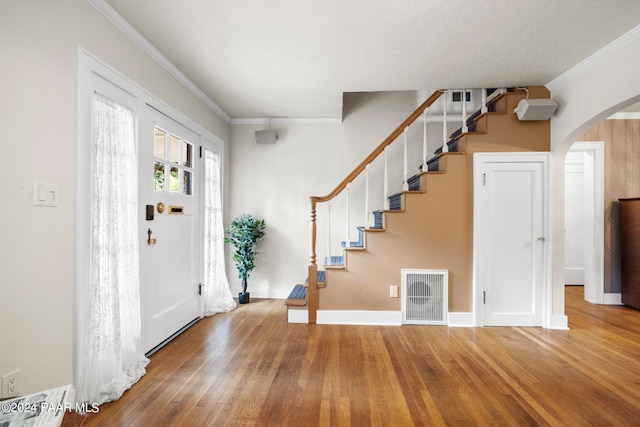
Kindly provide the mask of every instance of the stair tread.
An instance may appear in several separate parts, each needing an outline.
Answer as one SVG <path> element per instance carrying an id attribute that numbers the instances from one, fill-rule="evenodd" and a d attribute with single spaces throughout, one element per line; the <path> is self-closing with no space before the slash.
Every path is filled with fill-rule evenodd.
<path id="1" fill-rule="evenodd" d="M 344 264 L 344 256 L 327 256 L 329 257 L 325 257 L 324 264 L 325 268 L 330 268 L 343 266 Z"/>
<path id="2" fill-rule="evenodd" d="M 306 300 L 307 290 L 306 286 L 300 284 L 296 284 L 289 295 L 285 301 L 285 305 L 290 306 L 306 306 Z"/>

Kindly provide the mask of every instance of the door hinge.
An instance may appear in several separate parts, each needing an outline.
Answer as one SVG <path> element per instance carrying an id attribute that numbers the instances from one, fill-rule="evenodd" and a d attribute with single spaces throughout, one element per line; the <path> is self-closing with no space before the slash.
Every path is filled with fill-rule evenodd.
<path id="1" fill-rule="evenodd" d="M 199 146 L 199 158 L 202 158 L 202 153 L 203 149 L 202 151 L 203 147 L 201 146 Z"/>
<path id="2" fill-rule="evenodd" d="M 486 291 L 483 291 L 483 304 L 486 304 Z"/>
<path id="3" fill-rule="evenodd" d="M 204 285 L 203 283 L 198 283 L 198 295 L 202 296 L 202 289 Z"/>
<path id="4" fill-rule="evenodd" d="M 483 173 L 483 186 L 486 186 L 486 173 Z"/>

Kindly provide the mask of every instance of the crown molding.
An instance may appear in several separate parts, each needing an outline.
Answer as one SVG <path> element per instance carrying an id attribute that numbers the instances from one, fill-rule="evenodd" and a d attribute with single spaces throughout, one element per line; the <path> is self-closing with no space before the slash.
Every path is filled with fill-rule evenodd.
<path id="1" fill-rule="evenodd" d="M 341 124 L 342 120 L 339 118 L 238 118 L 236 119 L 232 119 L 230 123 L 232 125 L 251 125 L 280 124 Z"/>
<path id="2" fill-rule="evenodd" d="M 228 123 L 231 123 L 232 119 L 225 111 L 210 98 L 184 74 L 167 58 L 108 4 L 105 0 L 87 0 L 87 2 L 97 10 L 138 46 L 150 56 L 164 68 L 206 105 Z"/>
<path id="3" fill-rule="evenodd" d="M 614 53 L 640 37 L 640 24 L 634 28 L 621 36 L 606 46 L 585 59 L 557 77 L 545 85 L 550 91 L 562 84 L 567 80 L 572 78 L 584 69 Z"/>

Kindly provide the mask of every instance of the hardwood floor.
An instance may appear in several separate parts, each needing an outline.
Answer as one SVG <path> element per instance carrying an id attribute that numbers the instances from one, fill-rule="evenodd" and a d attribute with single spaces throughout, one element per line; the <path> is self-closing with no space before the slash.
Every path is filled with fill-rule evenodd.
<path id="1" fill-rule="evenodd" d="M 203 319 L 153 356 L 146 375 L 118 401 L 102 405 L 99 412 L 86 418 L 69 412 L 62 426 L 200 426 L 245 425 L 270 426 L 412 426 L 416 425 L 565 426 L 640 425 L 640 312 L 623 306 L 599 306 L 582 302 L 582 287 L 566 287 L 566 310 L 571 328 L 570 332 L 521 327 L 453 328 L 434 326 L 409 326 L 395 327 L 288 324 L 282 300 L 254 300 L 232 312 Z"/>

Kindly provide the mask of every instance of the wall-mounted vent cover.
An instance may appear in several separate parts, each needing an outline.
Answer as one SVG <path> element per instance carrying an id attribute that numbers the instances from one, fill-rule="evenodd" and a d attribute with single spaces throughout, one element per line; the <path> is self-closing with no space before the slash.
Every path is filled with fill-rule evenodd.
<path id="1" fill-rule="evenodd" d="M 416 270 L 402 269 L 402 303 L 403 323 L 410 324 L 447 325 L 448 303 L 448 270 Z"/>

